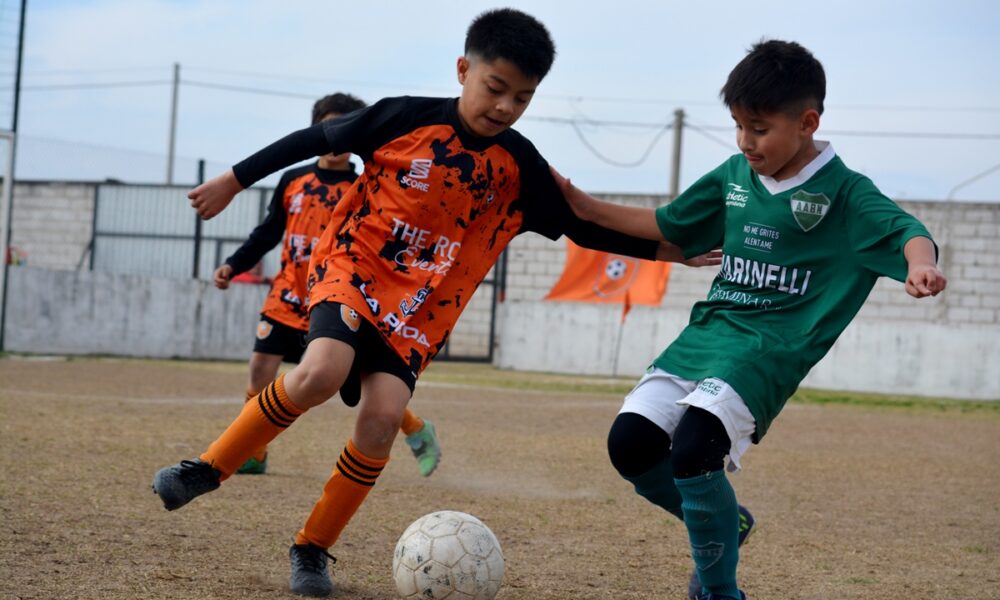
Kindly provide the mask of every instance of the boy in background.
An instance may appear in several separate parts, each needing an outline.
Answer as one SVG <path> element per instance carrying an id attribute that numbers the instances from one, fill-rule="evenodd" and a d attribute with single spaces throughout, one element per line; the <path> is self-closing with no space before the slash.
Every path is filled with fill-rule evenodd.
<path id="1" fill-rule="evenodd" d="M 305 350 L 308 330 L 308 299 L 307 282 L 309 262 L 314 247 L 326 226 L 336 204 L 357 178 L 349 153 L 321 155 L 317 162 L 285 171 L 275 189 L 264 221 L 253 230 L 246 241 L 214 272 L 213 279 L 217 289 L 227 289 L 232 279 L 251 269 L 284 238 L 279 272 L 274 278 L 260 314 L 254 349 L 249 362 L 249 380 L 246 396 L 247 401 L 258 395 L 277 375 L 282 361 L 298 364 Z M 441 453 L 433 424 L 418 417 L 406 408 L 401 427 L 408 445 L 416 458 L 421 476 L 429 476 L 437 466 Z M 318 99 L 312 109 L 312 125 L 342 116 L 365 107 L 365 103 L 352 95 L 337 93 Z M 266 470 L 268 454 L 266 446 L 261 446 L 236 472 L 240 474 L 263 474 Z M 358 403 L 358 390 L 342 389 L 341 396 L 350 407 Z"/>
<path id="2" fill-rule="evenodd" d="M 946 287 L 946 279 L 936 265 L 936 247 L 924 226 L 882 194 L 868 178 L 847 168 L 828 142 L 814 140 L 825 98 L 825 72 L 810 52 L 795 42 L 767 41 L 756 44 L 730 74 L 720 94 L 736 125 L 738 153 L 706 175 L 668 205 L 654 210 L 619 206 L 594 199 L 559 176 L 560 186 L 577 216 L 615 230 L 651 240 L 666 239 L 690 256 L 722 244 L 722 266 L 705 300 L 694 305 L 688 326 L 651 366 L 626 399 L 608 435 L 610 461 L 639 494 L 682 519 L 687 529 L 698 580 L 690 593 L 701 600 L 746 599 L 736 579 L 741 512 L 723 466 L 728 456 L 730 471 L 740 470 L 740 459 L 752 443 L 760 443 L 773 420 L 808 372 L 826 353 L 862 305 L 880 275 L 904 282 L 906 292 L 916 298 L 936 295 Z"/>
<path id="3" fill-rule="evenodd" d="M 290 549 L 292 592 L 321 597 L 334 590 L 327 569 L 328 552 L 382 473 L 417 377 L 441 349 L 465 306 L 509 242 L 520 233 L 533 230 L 555 241 L 564 234 L 583 247 L 644 258 L 683 260 L 676 247 L 617 233 L 577 218 L 566 203 L 546 163 L 531 143 L 511 128 L 522 115 L 554 60 L 555 50 L 547 29 L 533 17 L 510 8 L 479 14 L 467 31 L 464 55 L 457 59 L 457 79 L 463 89 L 459 98 L 388 98 L 360 111 L 294 133 L 255 154 L 188 194 L 198 214 L 207 219 L 224 209 L 237 193 L 268 174 L 311 156 L 350 151 L 364 159 L 364 172 L 339 202 L 313 254 L 310 271 L 310 334 L 302 362 L 267 386 L 200 457 L 159 470 L 152 485 L 168 510 L 174 510 L 217 487 L 257 449 L 271 440 L 309 409 L 326 401 L 360 373 L 361 399 L 356 425 L 321 496 Z"/>

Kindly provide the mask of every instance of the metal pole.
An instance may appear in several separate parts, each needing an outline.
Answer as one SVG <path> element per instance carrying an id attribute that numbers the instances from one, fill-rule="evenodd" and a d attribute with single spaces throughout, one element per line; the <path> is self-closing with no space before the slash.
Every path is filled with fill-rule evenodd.
<path id="1" fill-rule="evenodd" d="M 677 109 L 674 113 L 673 134 L 673 148 L 669 194 L 669 199 L 673 200 L 679 193 L 680 166 L 681 158 L 682 133 L 684 125 L 684 113 L 683 109 Z"/>
<path id="2" fill-rule="evenodd" d="M 8 246 L 12 236 L 12 219 L 14 174 L 16 147 L 16 135 L 19 117 L 21 81 L 23 59 L 25 22 L 26 16 L 27 0 L 21 0 L 20 7 L 17 56 L 15 68 L 14 93 L 11 128 L 11 133 L 4 136 L 9 138 L 9 144 L 7 160 L 7 174 L 4 178 L 2 199 L 3 205 L 1 210 L 3 218 L 0 222 L 0 260 L 3 264 L 0 268 L 0 315 L 0 352 L 4 349 L 4 337 L 8 291 L 7 287 L 8 275 Z"/>
<path id="3" fill-rule="evenodd" d="M 180 63 L 174 63 L 173 70 L 172 100 L 171 105 L 171 113 L 168 140 L 168 150 L 166 180 L 167 185 L 173 184 L 173 180 L 177 118 L 180 76 Z"/>
<path id="4" fill-rule="evenodd" d="M 202 226 L 203 222 L 200 216 L 195 214 L 194 250 L 193 253 L 193 279 L 199 279 L 201 249 L 202 235 Z M 200 159 L 198 163 L 198 185 L 204 182 L 205 174 L 205 159 Z"/>

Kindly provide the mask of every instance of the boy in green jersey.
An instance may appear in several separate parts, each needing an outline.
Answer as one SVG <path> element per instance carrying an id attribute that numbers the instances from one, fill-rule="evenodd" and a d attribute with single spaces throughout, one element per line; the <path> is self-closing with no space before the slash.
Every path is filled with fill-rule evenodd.
<path id="1" fill-rule="evenodd" d="M 924 226 L 882 194 L 868 178 L 847 168 L 828 143 L 813 139 L 823 108 L 825 77 L 821 64 L 800 44 L 773 40 L 757 43 L 731 73 L 720 94 L 735 120 L 739 153 L 708 173 L 668 205 L 653 210 L 600 202 L 574 187 L 567 179 L 556 177 L 575 213 L 586 220 L 638 237 L 670 240 L 688 257 L 722 246 L 723 262 L 706 298 L 693 307 L 689 324 L 652 365 L 627 398 L 608 435 L 610 461 L 639 494 L 685 521 L 697 573 L 688 595 L 702 599 L 745 599 L 736 582 L 740 525 L 749 514 L 739 506 L 723 468 L 728 455 L 730 472 L 739 470 L 741 454 L 764 437 L 770 424 L 807 373 L 826 353 L 863 304 L 878 277 L 887 276 L 905 283 L 905 292 L 917 298 L 936 295 L 946 287 L 946 279 L 936 265 L 936 248 Z"/>

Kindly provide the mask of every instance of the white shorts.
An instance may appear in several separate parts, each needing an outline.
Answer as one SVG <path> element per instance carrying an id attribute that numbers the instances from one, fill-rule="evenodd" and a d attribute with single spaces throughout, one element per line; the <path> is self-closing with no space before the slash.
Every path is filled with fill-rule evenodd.
<path id="1" fill-rule="evenodd" d="M 654 367 L 644 375 L 625 399 L 619 413 L 635 413 L 647 418 L 661 428 L 672 438 L 682 416 L 689 406 L 694 406 L 712 413 L 721 420 L 731 441 L 727 470 L 731 472 L 741 470 L 740 459 L 752 443 L 752 436 L 755 431 L 755 420 L 741 397 L 726 383 L 720 379 L 712 378 L 696 381 L 681 378 Z"/>

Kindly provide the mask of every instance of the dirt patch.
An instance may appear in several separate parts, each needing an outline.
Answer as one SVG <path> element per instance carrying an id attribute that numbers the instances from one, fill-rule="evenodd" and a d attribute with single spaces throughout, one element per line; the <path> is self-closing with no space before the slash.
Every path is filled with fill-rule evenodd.
<path id="1" fill-rule="evenodd" d="M 313 505 L 350 431 L 354 411 L 334 401 L 310 412 L 275 442 L 267 476 L 233 478 L 219 490 L 174 513 L 165 512 L 148 486 L 157 468 L 198 454 L 238 413 L 246 369 L 240 364 L 101 360 L 42 361 L 0 359 L 0 512 L 0 596 L 7 598 L 293 598 L 287 590 L 287 547 Z M 620 403 L 620 395 L 530 390 L 530 380 L 518 389 L 460 385 L 462 368 L 449 365 L 420 384 L 411 407 L 436 423 L 445 450 L 442 465 L 431 478 L 421 478 L 401 439 L 376 488 L 335 547 L 337 598 L 394 599 L 390 568 L 396 538 L 417 516 L 445 508 L 476 514 L 498 534 L 508 570 L 499 600 L 683 598 L 691 565 L 683 526 L 672 517 L 637 497 L 609 465 L 604 446 L 607 429 Z M 996 413 L 792 404 L 777 421 L 765 441 L 746 455 L 744 472 L 731 479 L 742 502 L 751 508 L 762 526 L 741 556 L 740 582 L 752 599 L 995 599 L 1000 597 L 1000 418 Z"/>

